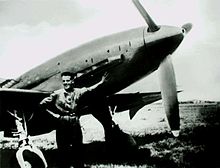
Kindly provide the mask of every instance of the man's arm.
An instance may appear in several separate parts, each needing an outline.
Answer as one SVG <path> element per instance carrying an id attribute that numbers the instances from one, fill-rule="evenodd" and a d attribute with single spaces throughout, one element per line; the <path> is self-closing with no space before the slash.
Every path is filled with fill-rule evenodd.
<path id="1" fill-rule="evenodd" d="M 54 117 L 58 119 L 60 118 L 60 115 L 53 112 L 48 109 L 46 109 L 47 112 Z"/>
<path id="2" fill-rule="evenodd" d="M 40 103 L 40 105 L 47 105 L 51 103 L 55 100 L 56 95 L 57 94 L 53 93 L 48 97 L 44 98 Z"/>
<path id="3" fill-rule="evenodd" d="M 102 77 L 101 81 L 92 86 L 87 88 L 88 91 L 91 91 L 95 89 L 100 85 L 103 83 L 104 83 L 104 82 L 106 79 L 108 75 L 106 72 Z"/>
<path id="4" fill-rule="evenodd" d="M 55 98 L 56 100 L 57 95 L 56 93 L 52 93 L 49 97 L 44 98 L 40 103 L 40 105 L 46 107 L 46 111 L 52 116 L 56 119 L 57 119 L 63 122 L 76 123 L 74 122 L 78 121 L 78 117 L 74 116 L 65 115 L 61 115 L 50 110 L 50 108 L 49 110 L 47 106 L 53 104 L 51 103 L 55 103 Z M 68 114 L 68 111 L 66 111 L 58 106 L 55 107 L 58 108 L 57 110 L 64 113 Z"/>
<path id="5" fill-rule="evenodd" d="M 55 99 L 57 95 L 53 92 L 50 96 L 45 98 L 39 103 L 40 107 L 45 109 L 49 114 L 56 118 L 60 118 L 58 117 L 61 116 L 55 113 L 50 110 L 49 110 L 54 102 L 55 102 Z"/>

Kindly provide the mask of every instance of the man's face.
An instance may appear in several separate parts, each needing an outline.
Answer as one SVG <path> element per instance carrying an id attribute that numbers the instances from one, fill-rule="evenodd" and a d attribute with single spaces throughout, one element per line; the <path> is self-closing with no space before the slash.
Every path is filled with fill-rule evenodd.
<path id="1" fill-rule="evenodd" d="M 72 79 L 71 80 L 71 76 L 62 76 L 62 82 L 65 90 L 67 90 L 67 91 L 72 89 L 73 87 L 73 83 L 74 83 Z"/>

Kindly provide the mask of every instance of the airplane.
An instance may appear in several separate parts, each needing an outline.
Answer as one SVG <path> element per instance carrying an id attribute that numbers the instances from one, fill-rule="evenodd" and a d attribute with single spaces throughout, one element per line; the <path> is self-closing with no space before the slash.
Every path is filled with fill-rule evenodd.
<path id="1" fill-rule="evenodd" d="M 85 112 L 84 114 L 94 114 L 91 110 L 90 106 L 102 106 L 97 108 L 105 114 L 106 111 L 104 106 L 110 107 L 111 112 L 120 112 L 128 110 L 131 120 L 139 110 L 144 106 L 158 100 L 162 99 L 169 127 L 174 136 L 177 137 L 180 131 L 180 120 L 175 75 L 171 55 L 178 47 L 192 27 L 191 23 L 184 24 L 182 27 L 178 27 L 162 25 L 157 25 L 143 7 L 138 0 L 131 0 L 144 19 L 147 25 L 106 36 L 93 40 L 63 53 L 28 71 L 15 79 L 10 79 L 3 81 L 0 85 L 0 131 L 4 131 L 5 136 L 12 136 L 12 132 L 17 129 L 15 125 L 15 120 L 20 121 L 16 116 L 20 116 L 25 122 L 23 130 L 28 130 L 28 135 L 37 135 L 47 133 L 53 130 L 54 128 L 47 112 L 41 110 L 38 103 L 45 97 L 55 90 L 59 89 L 63 86 L 60 80 L 60 73 L 67 71 L 74 73 L 76 77 L 75 84 L 78 87 L 88 87 L 98 82 L 106 72 L 109 78 L 101 85 L 82 99 L 81 106 Z M 119 93 L 120 91 L 157 70 L 159 71 L 159 77 L 161 92 L 137 93 Z M 99 102 L 105 100 L 105 104 Z M 103 121 L 99 121 L 104 125 Z"/>

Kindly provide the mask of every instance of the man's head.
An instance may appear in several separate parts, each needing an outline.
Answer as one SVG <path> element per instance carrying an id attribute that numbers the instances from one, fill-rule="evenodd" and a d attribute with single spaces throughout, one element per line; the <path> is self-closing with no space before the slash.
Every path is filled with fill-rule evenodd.
<path id="1" fill-rule="evenodd" d="M 61 75 L 63 85 L 65 90 L 67 91 L 71 91 L 73 89 L 74 85 L 74 75 L 70 72 L 63 72 Z"/>

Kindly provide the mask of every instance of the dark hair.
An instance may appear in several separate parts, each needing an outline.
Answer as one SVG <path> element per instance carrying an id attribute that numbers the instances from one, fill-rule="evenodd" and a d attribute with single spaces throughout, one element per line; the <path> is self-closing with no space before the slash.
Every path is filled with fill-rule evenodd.
<path id="1" fill-rule="evenodd" d="M 74 80 L 75 76 L 72 72 L 66 71 L 67 72 L 63 72 L 61 73 L 61 77 L 66 76 L 70 76 L 72 80 L 73 78 Z"/>

